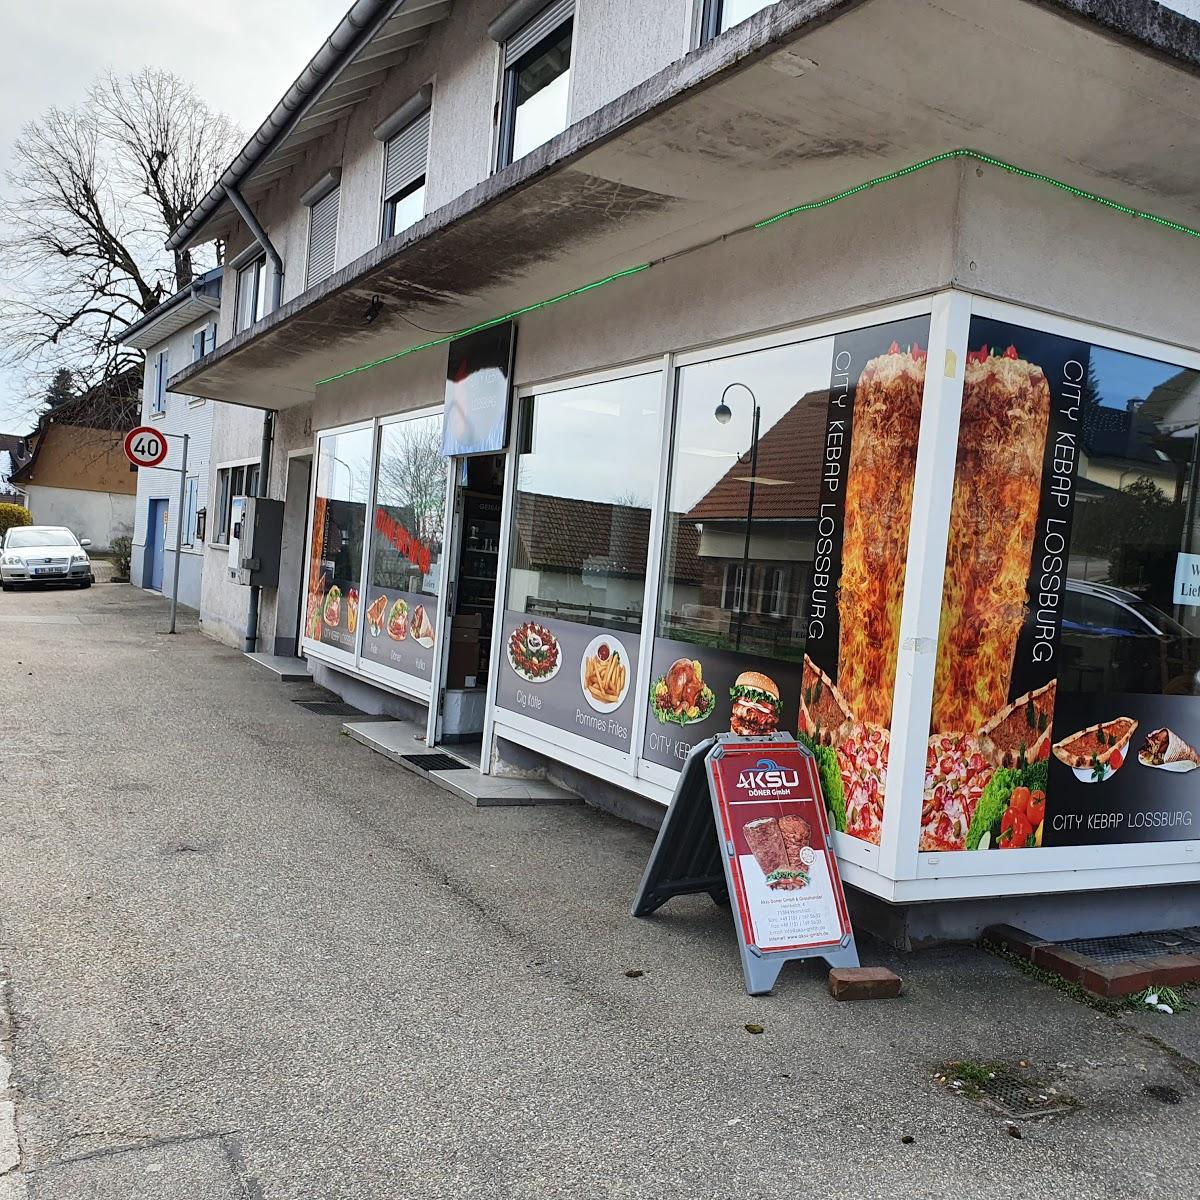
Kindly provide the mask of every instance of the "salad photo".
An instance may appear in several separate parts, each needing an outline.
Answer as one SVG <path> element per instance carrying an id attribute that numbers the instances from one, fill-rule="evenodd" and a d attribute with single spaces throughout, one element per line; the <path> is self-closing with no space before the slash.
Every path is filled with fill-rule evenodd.
<path id="1" fill-rule="evenodd" d="M 322 615 L 323 622 L 327 626 L 337 628 L 341 622 L 342 600 L 342 593 L 338 585 L 332 585 L 326 594 Z"/>
<path id="2" fill-rule="evenodd" d="M 561 665 L 561 651 L 558 641 L 550 630 L 533 622 L 525 622 L 517 627 L 509 636 L 507 644 L 507 654 L 510 667 L 520 677 L 531 683 L 541 683 L 555 677 Z"/>
<path id="3" fill-rule="evenodd" d="M 1033 848 L 1042 846 L 1049 764 L 1043 759 L 1021 768 L 998 768 L 985 785 L 975 808 L 966 836 L 965 847 L 969 850 Z"/>
<path id="4" fill-rule="evenodd" d="M 702 665 L 699 660 L 681 658 L 674 661 L 664 674 L 652 684 L 650 694 L 651 710 L 656 720 L 661 724 L 671 723 L 685 726 L 706 720 L 712 713 L 715 706 L 715 694 L 704 682 Z"/>
<path id="5" fill-rule="evenodd" d="M 408 603 L 400 597 L 393 604 L 387 618 L 387 633 L 390 638 L 397 641 L 402 641 L 408 636 L 409 628 Z"/>

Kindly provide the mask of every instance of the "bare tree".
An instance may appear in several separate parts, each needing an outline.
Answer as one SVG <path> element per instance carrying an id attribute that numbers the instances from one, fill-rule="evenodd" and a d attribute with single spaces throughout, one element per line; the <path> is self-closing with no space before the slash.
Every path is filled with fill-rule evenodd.
<path id="1" fill-rule="evenodd" d="M 140 363 L 140 354 L 120 348 L 121 330 L 191 280 L 201 266 L 187 250 L 170 254 L 163 248 L 166 237 L 195 206 L 237 151 L 242 135 L 227 117 L 210 110 L 191 85 L 169 72 L 148 68 L 122 79 L 109 74 L 92 84 L 82 105 L 71 109 L 52 108 L 24 128 L 13 150 L 13 168 L 9 174 L 11 197 L 0 209 L 0 277 L 9 281 L 0 302 L 0 363 L 25 374 L 30 395 L 41 394 L 57 369 L 70 369 L 82 389 L 100 389 Z"/>
<path id="2" fill-rule="evenodd" d="M 442 454 L 440 421 L 415 420 L 386 427 L 387 440 L 380 454 L 377 491 L 377 504 L 397 511 L 412 527 L 411 532 L 430 546 L 441 540 L 447 466 Z"/>

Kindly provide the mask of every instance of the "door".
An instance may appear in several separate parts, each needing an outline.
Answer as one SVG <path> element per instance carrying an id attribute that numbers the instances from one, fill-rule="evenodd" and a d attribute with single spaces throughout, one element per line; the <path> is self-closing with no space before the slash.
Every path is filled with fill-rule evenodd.
<path id="1" fill-rule="evenodd" d="M 168 501 L 164 498 L 150 499 L 148 513 L 148 538 L 151 548 L 150 576 L 148 585 L 151 590 L 162 591 L 166 540 L 166 528 L 168 516 Z"/>
<path id="2" fill-rule="evenodd" d="M 276 631 L 274 653 L 293 657 L 299 653 L 303 601 L 306 590 L 304 586 L 305 541 L 311 487 L 312 457 L 311 450 L 288 458 L 277 602 Z"/>

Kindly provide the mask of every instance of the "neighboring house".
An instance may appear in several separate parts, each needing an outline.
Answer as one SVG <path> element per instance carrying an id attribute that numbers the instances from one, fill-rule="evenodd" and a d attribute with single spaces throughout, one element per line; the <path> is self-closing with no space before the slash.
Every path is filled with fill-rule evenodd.
<path id="1" fill-rule="evenodd" d="M 29 439 L 31 455 L 12 475 L 10 483 L 24 490 L 34 524 L 67 526 L 78 538 L 90 538 L 95 551 L 109 550 L 113 537 L 132 534 L 137 475 L 123 453 L 123 435 L 136 422 L 138 407 L 136 392 L 139 382 L 137 371 L 126 371 L 104 387 L 94 389 L 68 400 L 43 414 Z"/>
<path id="2" fill-rule="evenodd" d="M 26 499 L 24 490 L 12 483 L 11 478 L 15 471 L 25 464 L 29 457 L 28 440 L 25 435 L 0 434 L 0 503 L 10 503 L 25 504 Z"/>
<path id="3" fill-rule="evenodd" d="M 219 267 L 196 279 L 125 330 L 123 344 L 145 352 L 139 423 L 157 428 L 167 440 L 168 456 L 158 468 L 139 468 L 130 574 L 133 585 L 170 594 L 173 577 L 180 501 L 180 471 L 183 435 L 188 435 L 187 475 L 183 493 L 183 520 L 179 574 L 179 602 L 194 609 L 200 608 L 209 494 L 209 470 L 211 435 L 217 402 L 167 392 L 167 378 L 214 348 L 223 274 Z"/>

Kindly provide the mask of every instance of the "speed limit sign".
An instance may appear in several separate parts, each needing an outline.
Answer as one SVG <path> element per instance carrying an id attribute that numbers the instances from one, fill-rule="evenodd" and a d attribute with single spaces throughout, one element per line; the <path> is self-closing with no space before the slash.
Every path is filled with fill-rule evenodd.
<path id="1" fill-rule="evenodd" d="M 131 463 L 139 467 L 153 467 L 159 465 L 167 457 L 168 447 L 165 436 L 152 426 L 140 426 L 132 429 L 126 434 L 124 441 L 124 453 Z"/>

